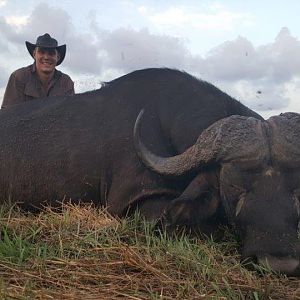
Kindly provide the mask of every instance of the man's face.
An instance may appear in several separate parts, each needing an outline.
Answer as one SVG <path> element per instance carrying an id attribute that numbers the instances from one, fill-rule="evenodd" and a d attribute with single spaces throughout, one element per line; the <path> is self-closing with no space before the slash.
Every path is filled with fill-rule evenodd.
<path id="1" fill-rule="evenodd" d="M 54 48 L 48 48 L 36 47 L 33 53 L 33 55 L 35 59 L 37 71 L 45 73 L 51 73 L 54 71 L 55 67 L 56 66 L 59 59 L 59 55 L 56 49 Z"/>

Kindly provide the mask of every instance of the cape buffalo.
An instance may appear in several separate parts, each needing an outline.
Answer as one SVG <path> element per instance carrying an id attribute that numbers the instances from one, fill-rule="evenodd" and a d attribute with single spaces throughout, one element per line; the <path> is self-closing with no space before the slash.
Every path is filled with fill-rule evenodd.
<path id="1" fill-rule="evenodd" d="M 163 69 L 146 69 L 131 73 L 105 84 L 101 89 L 68 97 L 52 97 L 17 105 L 0 111 L 0 194 L 3 198 L 23 203 L 24 207 L 38 207 L 44 202 L 53 203 L 64 198 L 73 200 L 90 201 L 100 205 L 105 205 L 110 213 L 122 216 L 138 208 L 147 219 L 158 219 L 164 216 L 167 224 L 176 225 L 181 223 L 196 224 L 204 227 L 228 220 L 240 229 L 244 246 L 242 254 L 244 258 L 251 258 L 259 262 L 268 262 L 274 270 L 289 274 L 298 274 L 299 250 L 297 239 L 299 183 L 299 114 L 287 114 L 264 121 L 260 116 L 212 85 L 177 70 Z M 136 118 L 144 107 L 145 115 L 136 123 L 136 134 L 133 140 L 133 130 Z M 159 155 L 152 154 L 147 149 Z"/>

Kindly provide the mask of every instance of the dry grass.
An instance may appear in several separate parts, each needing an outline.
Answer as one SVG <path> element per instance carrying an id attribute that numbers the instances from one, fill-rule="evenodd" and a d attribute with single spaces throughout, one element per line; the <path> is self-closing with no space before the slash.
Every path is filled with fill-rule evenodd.
<path id="1" fill-rule="evenodd" d="M 227 236 L 224 242 L 216 243 L 209 239 L 193 238 L 183 235 L 171 238 L 162 233 L 158 234 L 153 232 L 153 225 L 146 223 L 137 216 L 130 220 L 116 220 L 103 211 L 88 205 L 63 205 L 61 213 L 49 208 L 37 215 L 22 213 L 16 209 L 1 209 L 0 268 L 0 299 L 7 299 L 256 299 L 300 299 L 300 280 L 293 278 L 280 277 L 267 273 L 262 277 L 239 266 L 239 256 L 236 250 L 236 243 L 232 236 Z"/>

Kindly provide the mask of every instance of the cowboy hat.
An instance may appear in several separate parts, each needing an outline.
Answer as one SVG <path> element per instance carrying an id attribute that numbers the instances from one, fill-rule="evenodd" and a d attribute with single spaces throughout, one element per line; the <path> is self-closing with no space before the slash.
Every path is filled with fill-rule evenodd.
<path id="1" fill-rule="evenodd" d="M 33 44 L 27 41 L 25 43 L 28 51 L 34 59 L 33 52 L 36 47 L 51 48 L 56 48 L 59 54 L 59 59 L 57 63 L 57 65 L 61 64 L 65 57 L 66 51 L 66 44 L 59 46 L 57 40 L 53 38 L 47 33 L 46 33 L 43 35 L 38 37 L 35 44 Z"/>

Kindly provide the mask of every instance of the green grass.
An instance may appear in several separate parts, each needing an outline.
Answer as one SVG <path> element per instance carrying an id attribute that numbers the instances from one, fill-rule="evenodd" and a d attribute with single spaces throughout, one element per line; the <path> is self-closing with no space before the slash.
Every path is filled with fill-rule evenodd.
<path id="1" fill-rule="evenodd" d="M 240 256 L 237 251 L 237 242 L 232 234 L 225 230 L 223 239 L 217 243 L 211 238 L 197 237 L 182 233 L 172 237 L 154 230 L 154 224 L 146 222 L 137 214 L 131 218 L 119 220 L 113 218 L 101 210 L 88 205 L 64 205 L 61 212 L 47 208 L 39 214 L 22 213 L 17 207 L 3 206 L 0 211 L 0 299 L 252 299 L 256 300 L 271 299 L 300 299 L 299 284 L 298 279 L 277 276 L 268 272 L 263 276 L 245 269 L 239 263 Z"/>

